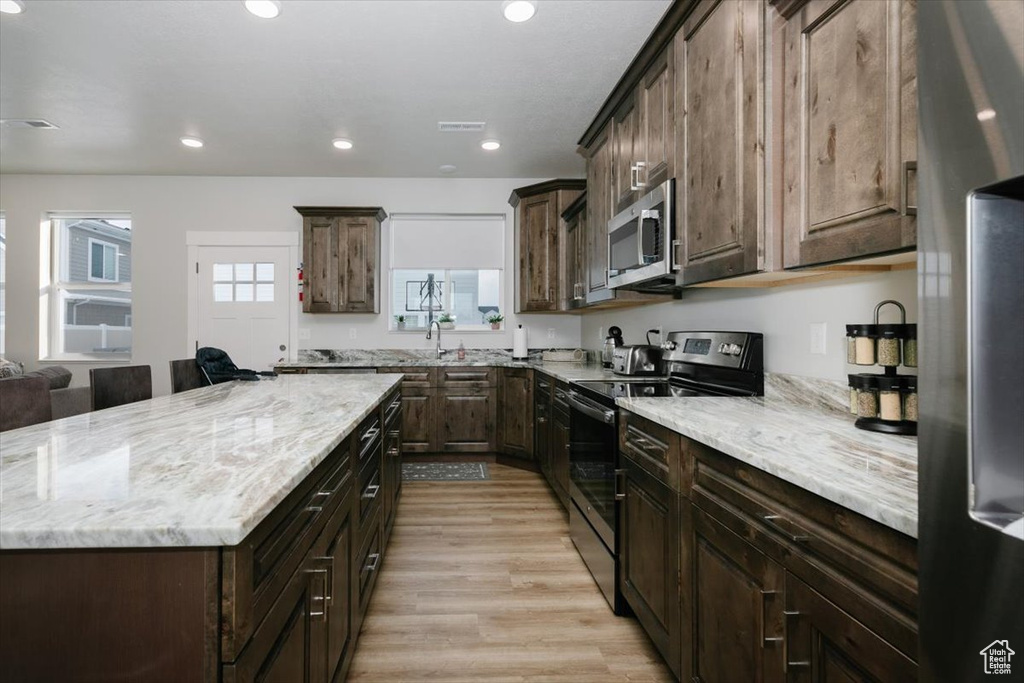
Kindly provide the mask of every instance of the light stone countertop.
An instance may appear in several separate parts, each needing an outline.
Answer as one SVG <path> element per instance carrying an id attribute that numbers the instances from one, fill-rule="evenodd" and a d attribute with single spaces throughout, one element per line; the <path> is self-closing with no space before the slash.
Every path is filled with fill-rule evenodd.
<path id="1" fill-rule="evenodd" d="M 59 548 L 229 546 L 238 544 L 400 383 L 400 374 L 346 376 L 290 375 L 253 382 L 231 382 L 0 433 L 0 548 Z"/>
<path id="2" fill-rule="evenodd" d="M 767 389 L 764 398 L 723 398 L 717 397 L 617 399 L 619 406 L 876 521 L 911 537 L 917 538 L 918 515 L 917 466 L 917 438 L 859 430 L 854 425 L 854 417 L 840 410 L 823 410 L 820 405 L 803 404 Z"/>

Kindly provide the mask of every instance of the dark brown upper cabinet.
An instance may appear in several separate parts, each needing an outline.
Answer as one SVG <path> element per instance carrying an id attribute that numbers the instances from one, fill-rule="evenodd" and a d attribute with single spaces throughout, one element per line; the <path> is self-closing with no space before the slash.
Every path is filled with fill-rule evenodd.
<path id="1" fill-rule="evenodd" d="M 607 225 L 612 215 L 613 204 L 612 163 L 612 146 L 611 133 L 613 124 L 609 122 L 586 150 L 587 162 L 587 202 L 585 246 L 586 250 L 586 289 L 584 296 L 606 290 L 608 281 L 607 258 Z"/>
<path id="2" fill-rule="evenodd" d="M 380 305 L 380 280 L 379 265 L 381 223 L 387 216 L 381 207 L 294 207 L 303 217 L 303 264 L 304 270 L 303 311 L 311 313 L 378 313 Z"/>
<path id="3" fill-rule="evenodd" d="M 562 214 L 562 218 L 565 222 L 566 232 L 564 255 L 566 278 L 566 288 L 567 308 L 572 309 L 578 308 L 586 304 L 587 282 L 586 255 L 586 243 L 587 225 L 586 218 L 587 196 L 584 191 Z"/>
<path id="4" fill-rule="evenodd" d="M 566 283 L 564 255 L 565 227 L 560 215 L 585 189 L 587 181 L 580 179 L 558 179 L 513 190 L 509 202 L 515 209 L 515 227 L 518 247 L 517 300 L 516 312 L 553 312 L 566 310 L 570 287 Z"/>
<path id="5" fill-rule="evenodd" d="M 777 40 L 773 68 L 781 77 L 779 126 L 782 140 L 775 160 L 782 165 L 779 198 L 785 237 L 784 258 L 786 268 L 826 263 L 912 248 L 916 243 L 916 6 L 913 0 L 816 0 L 802 4 L 790 2 L 780 5 L 773 34 Z"/>
<path id="6" fill-rule="evenodd" d="M 679 175 L 677 186 L 677 238 L 681 241 L 676 261 L 682 265 L 682 283 L 691 284 L 757 272 L 765 267 L 764 157 L 765 111 L 764 77 L 765 61 L 765 5 L 757 0 L 719 3 L 713 0 L 700 1 L 676 37 L 676 98 L 680 105 L 676 115 L 676 138 Z"/>

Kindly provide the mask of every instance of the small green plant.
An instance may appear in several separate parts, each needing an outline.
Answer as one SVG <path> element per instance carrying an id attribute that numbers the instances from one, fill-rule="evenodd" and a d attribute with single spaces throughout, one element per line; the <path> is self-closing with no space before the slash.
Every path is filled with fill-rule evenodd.
<path id="1" fill-rule="evenodd" d="M 488 323 L 495 324 L 502 322 L 504 320 L 504 316 L 498 312 L 494 312 L 487 315 L 485 319 Z"/>
<path id="2" fill-rule="evenodd" d="M 404 324 L 406 321 L 406 316 L 402 315 L 396 315 L 395 314 L 394 319 L 398 324 Z"/>
<path id="3" fill-rule="evenodd" d="M 454 323 L 455 319 L 449 312 L 443 312 L 439 314 L 437 320 L 441 323 Z"/>

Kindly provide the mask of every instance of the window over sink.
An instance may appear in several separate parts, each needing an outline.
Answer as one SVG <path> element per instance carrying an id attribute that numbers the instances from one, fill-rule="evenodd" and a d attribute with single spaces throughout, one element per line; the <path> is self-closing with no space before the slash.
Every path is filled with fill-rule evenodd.
<path id="1" fill-rule="evenodd" d="M 491 330 L 487 316 L 502 312 L 505 215 L 429 214 L 393 214 L 391 218 L 390 330 L 425 330 L 431 320 L 450 316 L 456 329 L 464 331 Z"/>

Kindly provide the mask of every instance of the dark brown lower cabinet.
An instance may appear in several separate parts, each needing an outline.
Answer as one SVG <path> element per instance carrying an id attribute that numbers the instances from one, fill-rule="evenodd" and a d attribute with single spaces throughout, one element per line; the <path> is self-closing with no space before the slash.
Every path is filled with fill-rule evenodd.
<path id="1" fill-rule="evenodd" d="M 783 663 L 783 641 L 784 569 L 698 508 L 693 515 L 691 564 L 685 571 L 686 598 L 691 600 L 690 615 L 692 620 L 688 632 L 688 680 L 712 683 L 730 683 L 736 681 L 782 681 L 786 678 Z"/>
<path id="2" fill-rule="evenodd" d="M 883 683 L 917 681 L 917 664 L 911 660 L 851 616 L 797 578 L 786 575 L 786 614 L 787 623 L 786 664 L 790 681 L 810 681 L 821 683 L 855 681 Z"/>
<path id="3" fill-rule="evenodd" d="M 407 453 L 426 453 L 438 451 L 437 436 L 437 407 L 436 403 L 437 388 L 402 388 L 402 409 L 403 415 L 401 431 L 402 450 Z"/>
<path id="4" fill-rule="evenodd" d="M 438 450 L 442 452 L 471 453 L 485 453 L 495 451 L 497 443 L 495 430 L 496 404 L 495 390 L 491 388 L 444 388 L 438 390 L 437 421 Z"/>
<path id="5" fill-rule="evenodd" d="M 400 421 L 386 426 L 382 467 L 383 493 L 382 508 L 384 536 L 384 544 L 388 541 L 394 525 L 398 502 L 402 487 L 401 466 L 401 456 L 402 446 Z M 402 420 L 400 414 L 397 420 Z"/>
<path id="6" fill-rule="evenodd" d="M 620 495 L 618 532 L 621 551 L 619 558 L 620 586 L 626 600 L 675 675 L 680 677 L 680 636 L 679 533 L 678 494 L 627 457 L 621 457 L 621 488 Z"/>
<path id="7" fill-rule="evenodd" d="M 551 455 L 550 459 L 552 476 L 549 482 L 564 508 L 568 511 L 569 505 L 569 454 L 570 444 L 569 415 L 558 408 L 552 411 L 551 424 L 551 437 L 550 441 Z"/>
<path id="8" fill-rule="evenodd" d="M 522 368 L 503 368 L 501 372 L 498 385 L 497 414 L 498 439 L 497 448 L 500 453 L 524 460 L 533 461 L 534 457 L 533 380 L 533 370 Z"/>

